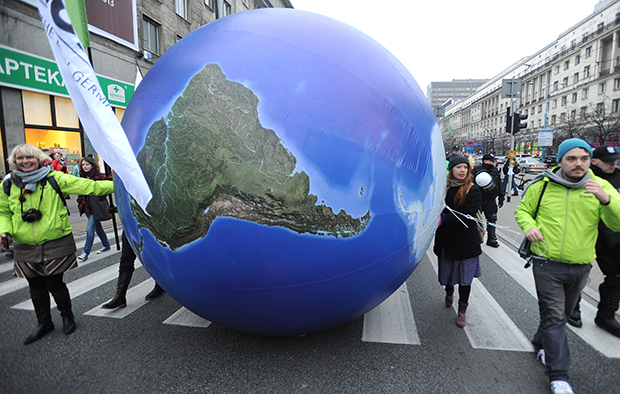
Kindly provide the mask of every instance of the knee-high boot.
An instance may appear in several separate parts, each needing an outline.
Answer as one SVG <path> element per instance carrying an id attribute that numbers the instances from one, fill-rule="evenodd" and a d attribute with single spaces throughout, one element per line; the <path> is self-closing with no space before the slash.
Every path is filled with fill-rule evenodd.
<path id="1" fill-rule="evenodd" d="M 126 294 L 130 281 L 132 277 L 132 272 L 126 271 L 120 271 L 117 285 L 117 289 L 116 293 L 114 297 L 111 301 L 101 307 L 104 309 L 112 309 L 126 307 Z"/>
<path id="2" fill-rule="evenodd" d="M 499 243 L 497 239 L 496 232 L 496 228 L 495 223 L 490 223 L 490 221 L 487 225 L 487 245 L 493 247 L 499 247 Z"/>
<path id="3" fill-rule="evenodd" d="M 70 295 L 67 287 L 63 283 L 63 286 L 61 290 L 51 292 L 57 304 L 57 307 L 61 314 L 63 322 L 63 331 L 65 335 L 69 335 L 75 331 L 76 327 L 74 316 L 72 312 L 72 307 Z"/>
<path id="4" fill-rule="evenodd" d="M 38 322 L 38 325 L 33 333 L 24 340 L 24 344 L 30 344 L 40 339 L 48 333 L 54 330 L 54 325 L 52 321 L 50 310 L 50 301 L 49 294 L 46 288 L 40 289 L 30 289 L 31 297 Z"/>
<path id="5" fill-rule="evenodd" d="M 600 327 L 604 329 L 613 335 L 620 337 L 620 323 L 615 318 L 615 313 L 618 309 L 620 304 L 620 289 L 609 286 L 605 281 L 599 286 L 600 300 L 597 314 L 595 318 L 595 323 Z"/>

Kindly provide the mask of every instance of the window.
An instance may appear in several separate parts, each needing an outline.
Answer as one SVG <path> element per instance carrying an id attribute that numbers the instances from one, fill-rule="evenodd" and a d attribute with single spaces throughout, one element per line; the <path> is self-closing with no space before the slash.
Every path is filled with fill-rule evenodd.
<path id="1" fill-rule="evenodd" d="M 554 125 L 556 122 L 556 115 L 552 115 L 551 118 L 551 125 Z"/>
<path id="2" fill-rule="evenodd" d="M 187 0 L 175 0 L 175 8 L 176 14 L 184 18 L 185 19 L 187 19 Z"/>
<path id="3" fill-rule="evenodd" d="M 576 103 L 577 101 L 578 96 L 576 92 L 572 94 L 572 103 Z"/>
<path id="4" fill-rule="evenodd" d="M 606 84 L 605 82 L 598 84 L 598 93 L 600 94 L 604 94 L 606 91 Z"/>
<path id="5" fill-rule="evenodd" d="M 530 114 L 533 114 L 531 115 L 535 114 L 535 109 L 533 106 L 530 111 Z"/>
<path id="6" fill-rule="evenodd" d="M 542 127 L 542 121 L 543 120 L 539 119 L 537 121 L 537 127 L 540 128 Z"/>
<path id="7" fill-rule="evenodd" d="M 230 15 L 232 13 L 231 6 L 227 1 L 224 1 L 223 4 L 223 13 L 222 11 L 223 17 Z"/>
<path id="8" fill-rule="evenodd" d="M 564 85 L 568 85 L 568 77 L 564 77 L 563 80 L 562 84 Z"/>
<path id="9" fill-rule="evenodd" d="M 604 22 L 602 22 L 597 25 L 597 33 L 602 33 L 604 29 Z"/>
<path id="10" fill-rule="evenodd" d="M 539 105 L 538 108 L 538 113 L 542 113 L 542 105 Z"/>
<path id="11" fill-rule="evenodd" d="M 619 89 L 620 89 L 620 78 L 616 78 L 615 80 L 614 78 L 614 90 Z"/>
<path id="12" fill-rule="evenodd" d="M 557 65 L 555 66 L 554 67 L 554 74 L 559 74 L 560 68 L 560 67 L 561 66 Z"/>
<path id="13" fill-rule="evenodd" d="M 205 5 L 207 5 L 210 9 L 214 10 L 214 1 L 216 0 L 205 0 Z"/>
<path id="14" fill-rule="evenodd" d="M 580 117 L 582 117 L 582 118 L 586 116 L 587 111 L 587 107 L 581 107 L 580 110 Z"/>
<path id="15" fill-rule="evenodd" d="M 620 110 L 620 99 L 616 99 L 612 101 L 612 112 L 619 112 Z"/>
<path id="16" fill-rule="evenodd" d="M 143 45 L 145 50 L 151 53 L 155 54 L 159 53 L 158 33 L 159 27 L 153 22 L 149 18 L 144 17 L 143 22 Z"/>
<path id="17" fill-rule="evenodd" d="M 570 65 L 570 60 L 566 60 L 568 61 L 565 61 L 564 66 L 564 70 L 565 70 L 569 69 Z"/>
<path id="18" fill-rule="evenodd" d="M 579 73 L 575 73 L 573 77 L 573 84 L 577 84 L 579 81 Z"/>
<path id="19" fill-rule="evenodd" d="M 590 77 L 590 66 L 585 66 L 584 69 L 584 78 Z"/>
<path id="20" fill-rule="evenodd" d="M 557 91 L 559 88 L 559 83 L 560 82 L 556 81 L 553 83 L 554 89 L 554 91 Z"/>
<path id="21" fill-rule="evenodd" d="M 561 106 L 566 106 L 567 104 L 567 96 L 563 96 L 561 99 Z"/>
<path id="22" fill-rule="evenodd" d="M 567 121 L 566 120 L 566 113 L 561 113 L 560 117 L 560 121 L 563 122 Z"/>
<path id="23" fill-rule="evenodd" d="M 585 49 L 585 57 L 588 58 L 591 56 L 592 47 L 590 46 Z"/>
<path id="24" fill-rule="evenodd" d="M 598 103 L 596 107 L 596 113 L 600 115 L 604 115 L 605 112 L 604 107 L 604 103 Z"/>
<path id="25" fill-rule="evenodd" d="M 579 55 L 578 54 L 575 58 L 575 65 L 576 65 L 580 64 L 580 60 L 581 56 Z"/>
<path id="26" fill-rule="evenodd" d="M 576 110 L 572 110 L 570 113 L 570 119 L 573 119 L 573 121 L 576 117 Z"/>
<path id="27" fill-rule="evenodd" d="M 586 88 L 582 89 L 582 99 L 587 99 L 589 95 L 589 88 Z"/>

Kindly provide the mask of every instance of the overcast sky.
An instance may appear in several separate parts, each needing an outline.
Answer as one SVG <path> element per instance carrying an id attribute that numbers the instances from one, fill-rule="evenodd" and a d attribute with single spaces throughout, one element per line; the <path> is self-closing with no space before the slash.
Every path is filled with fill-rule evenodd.
<path id="1" fill-rule="evenodd" d="M 523 0 L 508 2 L 493 0 L 397 0 L 387 1 L 365 0 L 290 0 L 296 9 L 322 14 L 349 24 L 378 41 L 400 60 L 412 74 L 425 94 L 427 86 L 433 81 L 450 81 L 454 79 L 481 79 L 492 78 L 520 59 L 533 54 L 552 42 L 562 33 L 593 13 L 598 0 Z"/>

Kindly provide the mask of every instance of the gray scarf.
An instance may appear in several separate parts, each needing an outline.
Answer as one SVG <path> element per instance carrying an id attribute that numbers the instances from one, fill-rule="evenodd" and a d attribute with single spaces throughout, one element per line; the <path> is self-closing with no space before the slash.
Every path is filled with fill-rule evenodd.
<path id="1" fill-rule="evenodd" d="M 16 186 L 23 188 L 32 192 L 36 190 L 37 183 L 41 180 L 47 177 L 47 175 L 52 171 L 51 166 L 46 165 L 34 171 L 28 172 L 23 172 L 16 170 L 12 170 L 11 175 L 12 179 Z"/>
<path id="2" fill-rule="evenodd" d="M 578 182 L 571 182 L 565 179 L 562 175 L 562 170 L 560 167 L 556 173 L 550 170 L 546 170 L 542 173 L 536 176 L 530 183 L 530 185 L 546 177 L 550 180 L 563 186 L 570 189 L 575 188 L 575 189 L 584 188 L 585 182 L 591 178 L 589 170 Z"/>

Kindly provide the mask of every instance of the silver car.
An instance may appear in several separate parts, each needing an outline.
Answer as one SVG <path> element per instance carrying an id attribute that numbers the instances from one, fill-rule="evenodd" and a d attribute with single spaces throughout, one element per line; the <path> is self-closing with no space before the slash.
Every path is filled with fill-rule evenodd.
<path id="1" fill-rule="evenodd" d="M 542 162 L 537 158 L 529 157 L 518 158 L 516 163 L 522 171 L 529 172 L 541 172 L 547 169 L 547 165 Z"/>

